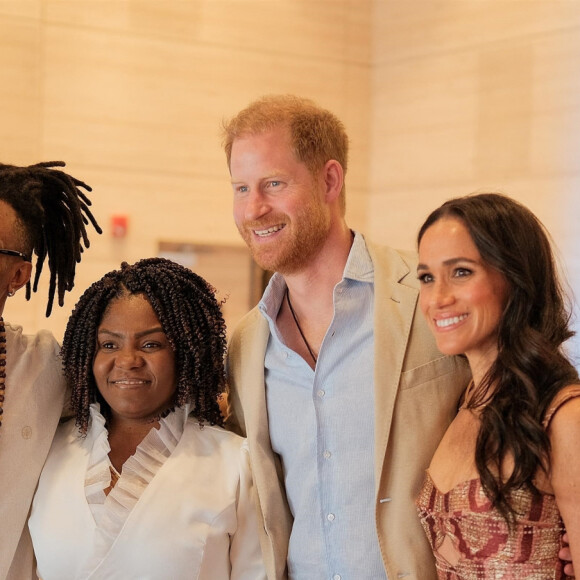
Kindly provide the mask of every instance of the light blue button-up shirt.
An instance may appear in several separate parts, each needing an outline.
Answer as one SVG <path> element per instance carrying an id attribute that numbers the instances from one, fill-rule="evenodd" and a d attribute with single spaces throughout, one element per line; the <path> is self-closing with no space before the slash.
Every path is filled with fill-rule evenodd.
<path id="1" fill-rule="evenodd" d="M 289 572 L 291 580 L 377 580 L 386 578 L 375 529 L 374 444 L 374 348 L 373 325 L 374 285 L 373 265 L 362 235 L 356 234 L 341 281 L 334 288 L 334 316 L 321 345 L 315 371 L 311 369 L 305 360 L 285 345 L 275 323 L 287 285 L 282 276 L 275 273 L 258 306 L 271 327 L 265 362 L 266 391 L 270 433 L 273 449 L 281 456 L 289 505 L 294 518 L 288 557 Z"/>

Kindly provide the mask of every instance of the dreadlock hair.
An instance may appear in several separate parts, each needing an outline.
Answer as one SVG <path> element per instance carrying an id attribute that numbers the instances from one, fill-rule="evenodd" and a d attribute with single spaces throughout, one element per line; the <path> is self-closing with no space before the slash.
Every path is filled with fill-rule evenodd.
<path id="1" fill-rule="evenodd" d="M 164 258 L 148 258 L 131 265 L 123 262 L 120 270 L 111 271 L 88 288 L 77 303 L 66 328 L 61 352 L 66 380 L 72 391 L 71 403 L 81 435 L 87 433 L 91 404 L 99 401 L 104 418 L 110 418 L 110 408 L 98 390 L 92 369 L 97 343 L 98 328 L 111 302 L 116 299 L 133 295 L 141 295 L 149 301 L 175 354 L 177 384 L 174 399 L 174 406 L 192 405 L 192 410 L 202 426 L 204 421 L 212 425 L 224 425 L 218 402 L 226 387 L 224 363 L 226 347 L 226 329 L 220 306 L 215 296 L 215 289 L 201 277 L 185 267 Z"/>
<path id="2" fill-rule="evenodd" d="M 476 465 L 485 493 L 509 524 L 515 514 L 510 502 L 510 492 L 525 486 L 534 493 L 539 493 L 534 484 L 534 477 L 539 470 L 549 471 L 550 441 L 542 425 L 543 418 L 549 405 L 559 390 L 578 381 L 578 374 L 562 348 L 562 344 L 574 334 L 569 327 L 570 309 L 562 289 L 548 235 L 538 218 L 523 205 L 505 195 L 490 193 L 483 193 L 449 200 L 431 213 L 419 231 L 418 244 L 429 227 L 441 219 L 450 218 L 458 219 L 467 229 L 484 262 L 500 272 L 508 283 L 508 297 L 497 331 L 498 356 L 474 392 L 470 407 L 483 406 L 475 454 Z M 505 481 L 501 477 L 504 460 L 511 455 L 515 460 L 514 471 Z"/>
<path id="3" fill-rule="evenodd" d="M 34 280 L 32 287 L 32 291 L 37 292 L 39 278 L 46 258 L 50 272 L 50 281 L 46 314 L 47 318 L 52 310 L 55 292 L 58 292 L 58 305 L 63 306 L 65 292 L 73 289 L 76 264 L 82 260 L 83 244 L 87 249 L 90 245 L 85 226 L 90 222 L 98 233 L 102 231 L 89 209 L 91 202 L 81 188 L 91 192 L 90 186 L 54 167 L 65 167 L 62 161 L 41 162 L 27 167 L 0 164 L 0 199 L 12 207 L 17 214 L 20 238 L 21 250 L 31 262 L 33 253 L 37 256 Z M 30 280 L 26 287 L 26 300 L 31 298 L 31 285 Z"/>

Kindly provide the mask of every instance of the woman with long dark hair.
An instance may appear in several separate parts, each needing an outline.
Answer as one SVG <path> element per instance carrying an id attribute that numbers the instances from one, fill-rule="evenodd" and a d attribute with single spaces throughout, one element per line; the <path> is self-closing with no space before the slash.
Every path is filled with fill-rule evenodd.
<path id="1" fill-rule="evenodd" d="M 473 377 L 458 413 L 435 453 L 417 503 L 424 528 L 433 547 L 440 579 L 564 579 L 563 564 L 558 558 L 564 527 L 567 531 L 573 558 L 580 559 L 580 460 L 575 452 L 580 438 L 580 386 L 577 372 L 561 346 L 571 335 L 569 316 L 548 237 L 539 220 L 524 206 L 506 196 L 497 194 L 480 194 L 450 200 L 432 213 L 422 226 L 418 236 L 419 256 L 418 275 L 421 282 L 420 306 L 443 354 L 466 355 Z"/>

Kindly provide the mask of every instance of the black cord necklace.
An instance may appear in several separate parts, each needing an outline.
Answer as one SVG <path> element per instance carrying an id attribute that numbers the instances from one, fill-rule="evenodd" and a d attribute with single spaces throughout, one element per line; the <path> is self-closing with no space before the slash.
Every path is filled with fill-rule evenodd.
<path id="1" fill-rule="evenodd" d="M 297 328 L 300 334 L 309 353 L 313 360 L 316 366 L 317 361 L 317 357 L 314 353 L 307 340 L 302 330 L 295 313 L 290 300 L 288 287 L 286 287 L 285 297 L 291 313 Z"/>

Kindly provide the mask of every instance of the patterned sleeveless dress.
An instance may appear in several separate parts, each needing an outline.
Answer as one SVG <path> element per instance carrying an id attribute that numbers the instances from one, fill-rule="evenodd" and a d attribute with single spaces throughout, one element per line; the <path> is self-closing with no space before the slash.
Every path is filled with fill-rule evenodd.
<path id="1" fill-rule="evenodd" d="M 553 495 L 545 493 L 535 497 L 528 489 L 515 490 L 510 495 L 509 499 L 517 514 L 514 524 L 510 530 L 502 515 L 493 507 L 483 491 L 479 478 L 462 482 L 446 493 L 439 491 L 428 473 L 416 503 L 420 519 L 435 556 L 439 580 L 561 580 L 567 578 L 563 571 L 563 563 L 558 557 L 564 527 Z M 558 408 L 571 398 L 580 397 L 580 386 L 566 390 L 564 396 L 557 395 L 543 422 L 546 429 Z M 440 553 L 445 541 L 446 558 Z"/>

